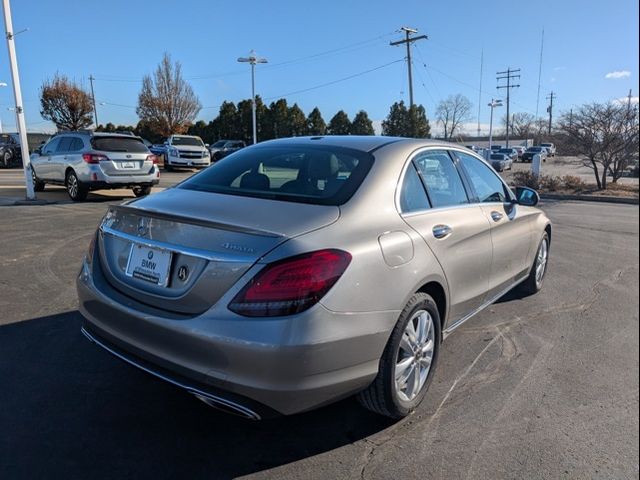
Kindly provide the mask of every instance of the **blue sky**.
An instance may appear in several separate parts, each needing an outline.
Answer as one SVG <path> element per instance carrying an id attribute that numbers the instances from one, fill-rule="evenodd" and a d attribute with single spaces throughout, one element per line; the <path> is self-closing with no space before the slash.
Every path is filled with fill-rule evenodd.
<path id="1" fill-rule="evenodd" d="M 591 1 L 565 0 L 531 2 L 496 0 L 488 2 L 378 1 L 218 1 L 193 0 L 171 1 L 12 0 L 14 30 L 30 29 L 16 37 L 27 125 L 30 131 L 52 131 L 52 125 L 40 118 L 38 94 L 43 81 L 59 71 L 88 87 L 88 75 L 94 74 L 96 95 L 100 122 L 136 124 L 135 106 L 143 75 L 152 72 L 166 50 L 183 65 L 183 75 L 189 80 L 204 107 L 197 118 L 211 121 L 223 100 L 237 101 L 250 97 L 249 67 L 235 61 L 253 49 L 271 63 L 257 67 L 257 92 L 267 99 L 286 95 L 288 102 L 296 102 L 307 114 L 317 105 L 327 121 L 337 110 L 344 109 L 351 117 L 363 108 L 374 121 L 384 119 L 392 102 L 409 99 L 404 48 L 388 46 L 390 41 L 400 39 L 399 26 L 411 26 L 430 37 L 413 48 L 415 101 L 424 105 L 432 122 L 436 103 L 450 94 L 463 93 L 473 102 L 474 124 L 480 102 L 480 122 L 488 123 L 488 101 L 504 94 L 496 91 L 495 73 L 508 67 L 521 69 L 520 88 L 512 92 L 512 111 L 536 112 L 536 104 L 541 33 L 545 31 L 539 115 L 545 115 L 547 93 L 554 90 L 556 113 L 586 102 L 611 100 L 626 96 L 631 88 L 638 96 L 638 2 L 626 0 Z M 12 88 L 0 88 L 0 114 L 5 131 L 15 130 L 14 114 L 6 109 L 13 104 Z M 0 48 L 0 81 L 11 82 L 6 45 Z M 362 75 L 321 88 L 293 93 L 366 72 Z M 481 99 L 479 103 L 480 55 L 484 51 Z"/>

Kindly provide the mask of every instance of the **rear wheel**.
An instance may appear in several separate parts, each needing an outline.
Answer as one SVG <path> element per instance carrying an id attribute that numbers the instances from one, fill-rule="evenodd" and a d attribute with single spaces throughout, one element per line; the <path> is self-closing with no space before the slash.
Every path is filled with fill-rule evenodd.
<path id="1" fill-rule="evenodd" d="M 81 201 L 85 200 L 88 194 L 88 189 L 84 186 L 81 183 L 78 179 L 77 176 L 73 170 L 69 170 L 66 175 L 65 180 L 65 184 L 69 197 L 74 201 Z"/>
<path id="2" fill-rule="evenodd" d="M 140 197 L 148 195 L 151 193 L 152 187 L 150 186 L 137 186 L 139 187 L 134 187 L 132 190 L 134 194 L 136 197 Z"/>
<path id="3" fill-rule="evenodd" d="M 34 188 L 34 191 L 39 192 L 40 192 L 44 191 L 45 187 L 45 183 L 37 178 L 36 174 L 33 168 L 33 166 L 31 169 Z"/>
<path id="4" fill-rule="evenodd" d="M 531 295 L 536 293 L 541 290 L 546 272 L 548 263 L 549 249 L 549 238 L 547 233 L 545 232 L 538 248 L 534 262 L 528 277 L 521 285 L 521 290 L 525 293 Z"/>
<path id="5" fill-rule="evenodd" d="M 1 159 L 2 160 L 1 164 L 3 168 L 9 168 L 11 165 L 11 154 L 7 151 L 3 153 Z"/>
<path id="6" fill-rule="evenodd" d="M 411 298 L 402 312 L 382 355 L 378 375 L 370 386 L 358 395 L 359 402 L 366 408 L 382 415 L 397 419 L 407 416 L 419 405 L 426 393 L 435 369 L 441 338 L 440 318 L 436 304 L 430 295 L 416 292 Z"/>

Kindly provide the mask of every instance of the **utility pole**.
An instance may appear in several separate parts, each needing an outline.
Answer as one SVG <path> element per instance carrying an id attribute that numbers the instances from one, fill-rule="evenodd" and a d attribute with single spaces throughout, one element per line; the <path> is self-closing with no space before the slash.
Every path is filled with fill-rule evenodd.
<path id="1" fill-rule="evenodd" d="M 557 98 L 557 96 L 552 90 L 549 95 L 546 98 L 551 101 L 550 102 L 549 107 L 548 105 L 547 111 L 549 115 L 548 130 L 548 135 L 551 135 L 552 125 L 553 105 L 553 101 L 556 96 Z"/>
<path id="2" fill-rule="evenodd" d="M 97 129 L 98 125 L 98 119 L 96 106 L 96 102 L 94 92 L 93 82 L 96 78 L 91 75 L 89 77 L 92 99 L 94 115 L 94 122 Z"/>
<path id="3" fill-rule="evenodd" d="M 490 104 L 489 102 L 488 106 L 491 108 L 490 120 L 489 137 L 489 152 L 487 153 L 491 154 L 492 140 L 493 115 L 493 111 L 495 107 L 500 107 L 503 105 L 501 100 L 497 99 L 499 100 L 492 99 Z M 484 157 L 487 158 L 488 160 L 488 157 Z"/>
<path id="4" fill-rule="evenodd" d="M 17 130 L 20 138 L 20 143 L 24 174 L 25 178 L 26 194 L 27 200 L 36 200 L 31 169 L 26 128 L 26 124 L 24 114 L 20 80 L 15 47 L 15 34 L 13 30 L 10 5 L 10 0 L 3 0 L 3 7 L 4 19 L 10 66 L 14 93 Z"/>
<path id="5" fill-rule="evenodd" d="M 252 120 L 253 140 L 253 144 L 257 144 L 257 131 L 255 91 L 255 68 L 256 64 L 261 63 L 268 63 L 267 59 L 257 56 L 254 50 L 250 50 L 250 57 L 241 57 L 237 59 L 238 62 L 243 63 L 250 63 L 251 67 L 252 93 Z"/>
<path id="6" fill-rule="evenodd" d="M 519 84 L 515 85 L 511 83 L 512 79 L 520 79 L 520 69 L 510 69 L 509 67 L 507 71 L 499 72 L 495 75 L 499 75 L 496 78 L 499 83 L 501 79 L 502 80 L 506 80 L 506 85 L 498 85 L 496 89 L 506 89 L 506 135 L 506 147 L 509 148 L 509 136 L 510 114 L 510 90 L 513 88 L 517 88 L 521 86 Z"/>
<path id="7" fill-rule="evenodd" d="M 477 136 L 479 139 L 481 130 L 480 125 L 481 106 L 482 98 L 482 94 L 483 60 L 483 49 L 481 50 L 480 69 L 480 73 L 479 96 L 478 107 L 477 130 Z"/>
<path id="8" fill-rule="evenodd" d="M 417 29 L 406 27 L 402 27 L 401 30 L 405 32 L 405 38 L 406 39 L 394 42 L 390 42 L 390 46 L 395 46 L 403 44 L 406 44 L 407 55 L 408 77 L 409 86 L 410 110 L 414 103 L 413 93 L 412 78 L 412 64 L 411 57 L 410 44 L 416 41 L 423 39 L 428 39 L 428 36 L 424 35 L 413 37 L 409 36 L 413 33 L 413 34 L 417 33 Z"/>
<path id="9" fill-rule="evenodd" d="M 573 122 L 573 110 L 571 107 L 569 117 L 569 126 L 571 129 Z"/>
<path id="10" fill-rule="evenodd" d="M 628 96 L 627 111 L 627 116 L 630 116 L 631 110 L 632 91 L 630 88 Z"/>

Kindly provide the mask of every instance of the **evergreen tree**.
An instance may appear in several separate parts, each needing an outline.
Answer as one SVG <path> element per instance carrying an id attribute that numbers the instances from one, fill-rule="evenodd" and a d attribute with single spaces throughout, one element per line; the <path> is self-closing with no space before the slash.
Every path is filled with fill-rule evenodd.
<path id="1" fill-rule="evenodd" d="M 286 99 L 280 99 L 270 104 L 265 127 L 265 138 L 282 138 L 291 136 L 291 131 L 289 119 L 289 110 Z"/>
<path id="2" fill-rule="evenodd" d="M 404 102 L 400 101 L 393 104 L 387 117 L 382 123 L 382 131 L 383 135 L 408 137 L 413 138 L 430 138 L 430 126 L 427 118 L 425 109 L 422 105 L 414 106 L 409 109 L 405 106 Z"/>
<path id="3" fill-rule="evenodd" d="M 330 121 L 327 130 L 327 134 L 332 135 L 348 135 L 351 130 L 351 123 L 347 114 L 343 110 L 339 110 Z"/>
<path id="4" fill-rule="evenodd" d="M 356 115 L 351 125 L 350 133 L 353 135 L 373 135 L 375 134 L 372 122 L 369 118 L 367 112 L 361 109 Z"/>
<path id="5" fill-rule="evenodd" d="M 413 138 L 431 138 L 430 129 L 430 125 L 426 115 L 426 109 L 421 105 L 415 105 L 409 109 L 409 130 L 407 136 Z"/>
<path id="6" fill-rule="evenodd" d="M 215 131 L 217 139 L 235 139 L 238 133 L 237 124 L 238 113 L 235 103 L 226 101 L 221 105 L 218 117 L 215 118 L 213 122 L 213 127 Z"/>
<path id="7" fill-rule="evenodd" d="M 307 129 L 306 118 L 303 112 L 297 104 L 295 104 L 289 109 L 288 116 L 291 136 L 303 136 L 307 134 Z"/>
<path id="8" fill-rule="evenodd" d="M 326 134 L 327 127 L 325 122 L 318 107 L 315 107 L 312 111 L 307 118 L 307 131 L 309 135 L 317 136 L 321 136 Z"/>

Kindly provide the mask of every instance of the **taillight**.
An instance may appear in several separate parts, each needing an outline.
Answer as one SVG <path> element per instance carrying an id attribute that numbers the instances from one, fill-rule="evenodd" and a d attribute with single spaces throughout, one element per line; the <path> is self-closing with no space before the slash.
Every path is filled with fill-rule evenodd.
<path id="1" fill-rule="evenodd" d="M 159 160 L 157 156 L 153 154 L 147 156 L 147 161 L 152 161 L 153 164 L 158 164 L 159 162 Z"/>
<path id="2" fill-rule="evenodd" d="M 351 260 L 351 254 L 340 250 L 326 249 L 285 259 L 268 265 L 262 270 L 237 294 L 228 307 L 232 311 L 241 315 L 253 317 L 267 317 L 289 315 L 301 312 L 316 304 L 331 288 L 345 271 Z"/>
<path id="3" fill-rule="evenodd" d="M 85 162 L 89 164 L 98 164 L 100 161 L 109 160 L 105 155 L 89 153 L 86 153 L 82 155 L 82 157 Z"/>

